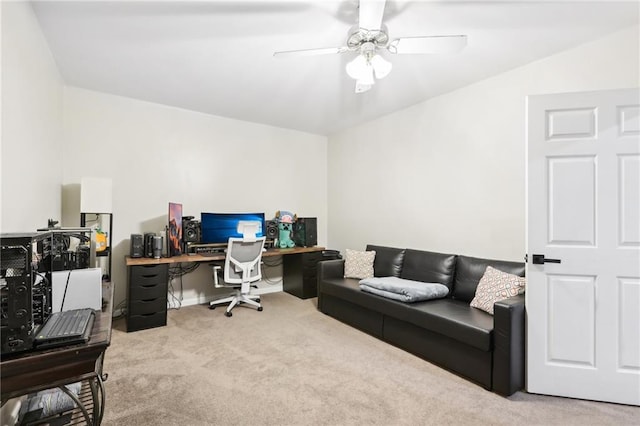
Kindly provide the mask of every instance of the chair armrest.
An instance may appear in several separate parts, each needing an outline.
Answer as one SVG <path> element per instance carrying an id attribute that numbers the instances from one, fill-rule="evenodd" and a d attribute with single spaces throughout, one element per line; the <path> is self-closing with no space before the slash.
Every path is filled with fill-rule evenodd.
<path id="1" fill-rule="evenodd" d="M 209 263 L 212 268 L 212 275 L 214 283 L 214 287 L 219 288 L 224 287 L 224 285 L 220 284 L 220 278 L 222 275 L 222 269 L 224 265 L 223 263 Z"/>
<path id="2" fill-rule="evenodd" d="M 525 352 L 525 295 L 519 295 L 494 303 L 494 345 L 493 368 L 493 390 L 497 393 L 508 396 L 524 388 Z"/>

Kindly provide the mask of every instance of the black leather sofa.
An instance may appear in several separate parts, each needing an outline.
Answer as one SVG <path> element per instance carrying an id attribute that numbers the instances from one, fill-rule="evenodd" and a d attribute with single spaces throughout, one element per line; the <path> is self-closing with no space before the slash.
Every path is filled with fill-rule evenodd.
<path id="1" fill-rule="evenodd" d="M 366 250 L 375 250 L 374 277 L 393 276 L 422 282 L 437 282 L 445 285 L 451 290 L 446 298 L 413 303 L 405 303 L 361 291 L 357 279 L 344 278 L 344 260 L 332 260 L 319 263 L 318 288 L 318 309 L 322 312 L 431 362 L 441 366 L 501 395 L 510 395 L 524 387 L 524 325 L 525 317 L 524 294 L 495 303 L 493 316 L 469 305 L 475 294 L 476 288 L 487 266 L 523 277 L 526 269 L 524 263 L 493 260 L 415 250 L 368 245 Z"/>

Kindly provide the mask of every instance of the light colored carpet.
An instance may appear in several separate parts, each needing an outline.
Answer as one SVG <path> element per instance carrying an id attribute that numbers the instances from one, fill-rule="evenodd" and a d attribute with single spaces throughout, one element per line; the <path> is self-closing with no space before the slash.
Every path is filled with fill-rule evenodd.
<path id="1" fill-rule="evenodd" d="M 264 312 L 242 307 L 233 310 L 233 317 L 226 318 L 222 307 L 212 311 L 205 305 L 185 307 L 168 313 L 168 326 L 131 333 L 124 332 L 124 320 L 115 321 L 111 347 L 107 350 L 104 370 L 107 374 L 105 425 L 246 425 L 255 424 L 278 425 L 349 425 L 353 424 L 414 425 L 476 425 L 481 424 L 504 425 L 521 424 L 554 425 L 630 425 L 640 423 L 640 408 L 620 405 L 534 395 L 520 392 L 509 398 L 499 396 L 423 360 L 346 325 L 317 311 L 314 299 L 302 300 L 286 293 L 273 293 L 262 296 Z"/>

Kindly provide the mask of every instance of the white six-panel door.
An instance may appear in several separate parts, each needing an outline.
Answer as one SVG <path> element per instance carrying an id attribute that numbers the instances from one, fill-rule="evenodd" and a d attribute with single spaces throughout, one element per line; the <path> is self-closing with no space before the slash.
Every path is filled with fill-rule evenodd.
<path id="1" fill-rule="evenodd" d="M 630 89 L 582 93 L 530 96 L 527 100 L 527 249 L 528 253 L 526 302 L 527 320 L 527 392 L 640 405 L 640 90 Z M 544 255 L 546 262 L 534 265 L 534 255 Z"/>

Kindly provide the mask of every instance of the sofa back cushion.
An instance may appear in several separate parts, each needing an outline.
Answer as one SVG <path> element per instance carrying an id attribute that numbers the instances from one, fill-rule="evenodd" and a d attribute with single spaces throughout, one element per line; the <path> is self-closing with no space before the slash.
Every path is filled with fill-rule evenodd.
<path id="1" fill-rule="evenodd" d="M 392 276 L 399 277 L 402 268 L 405 251 L 404 249 L 395 248 L 373 245 L 367 245 L 366 250 L 369 251 L 375 251 L 376 253 L 374 261 L 374 277 L 381 277 Z"/>
<path id="2" fill-rule="evenodd" d="M 523 263 L 478 258 L 463 256 L 458 256 L 453 289 L 453 298 L 470 303 L 474 297 L 478 283 L 484 274 L 487 266 L 491 266 L 496 269 L 505 272 L 519 276 L 524 277 L 525 273 L 525 264 Z"/>
<path id="3" fill-rule="evenodd" d="M 400 277 L 404 279 L 418 281 L 444 284 L 451 290 L 453 282 L 456 263 L 456 256 L 454 255 L 407 249 L 404 256 L 404 261 Z"/>

